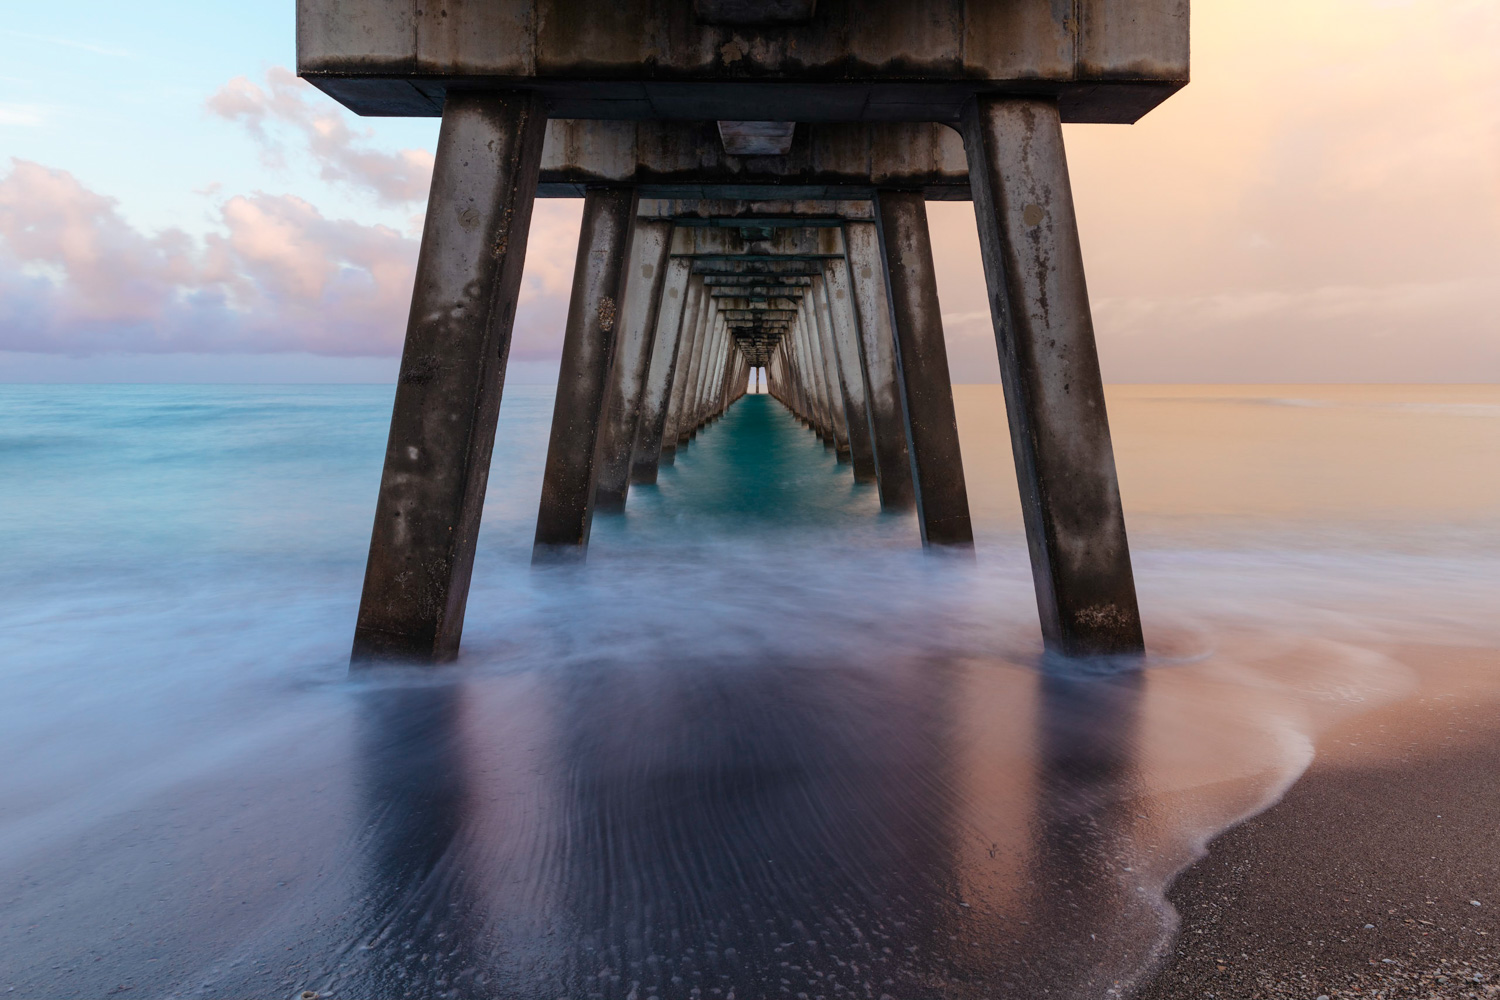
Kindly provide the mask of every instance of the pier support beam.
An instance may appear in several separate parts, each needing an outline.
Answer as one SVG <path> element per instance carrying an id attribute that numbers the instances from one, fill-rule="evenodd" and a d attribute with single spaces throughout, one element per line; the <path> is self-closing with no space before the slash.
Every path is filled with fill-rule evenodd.
<path id="1" fill-rule="evenodd" d="M 844 226 L 856 323 L 865 361 L 866 393 L 869 410 L 878 487 L 882 508 L 888 511 L 913 510 L 915 502 L 891 320 L 891 312 L 881 256 L 878 228 L 874 222 L 850 222 Z"/>
<path id="2" fill-rule="evenodd" d="M 704 355 L 716 321 L 716 310 L 713 300 L 705 298 L 700 310 L 699 322 L 693 339 L 687 368 L 683 371 L 682 395 L 676 409 L 675 432 L 672 443 L 675 449 L 680 449 L 688 443 L 695 429 L 692 424 Z M 668 456 L 664 447 L 663 461 L 668 461 Z"/>
<path id="3" fill-rule="evenodd" d="M 809 324 L 814 334 L 828 396 L 830 423 L 836 457 L 842 463 L 851 460 L 847 411 L 847 396 L 842 385 L 842 373 L 839 366 L 833 332 L 825 303 L 820 294 L 823 280 L 818 276 L 806 300 L 806 311 Z"/>
<path id="4" fill-rule="evenodd" d="M 581 557 L 585 554 L 592 520 L 599 427 L 613 359 L 619 316 L 623 273 L 636 211 L 636 195 L 632 189 L 592 190 L 586 194 L 569 311 L 565 327 L 562 358 L 533 551 L 533 563 Z"/>
<path id="5" fill-rule="evenodd" d="M 1144 647 L 1057 104 L 1045 99 L 983 98 L 970 102 L 964 113 L 964 138 L 1043 635 L 1048 646 L 1066 655 L 1134 654 Z"/>
<path id="6" fill-rule="evenodd" d="M 599 432 L 595 500 L 596 510 L 620 511 L 625 508 L 634 449 L 658 323 L 657 319 L 665 281 L 672 224 L 666 220 L 637 219 L 634 225 L 620 314 L 620 327 Z"/>
<path id="7" fill-rule="evenodd" d="M 697 296 L 702 283 L 690 281 L 690 261 L 678 257 L 667 264 L 665 281 L 657 316 L 657 326 L 639 420 L 631 472 L 631 482 L 638 484 L 656 483 L 665 427 L 670 405 L 674 374 L 677 368 L 684 327 L 697 321 Z"/>
<path id="8" fill-rule="evenodd" d="M 876 200 L 882 252 L 889 283 L 912 476 L 922 539 L 925 545 L 972 546 L 973 536 L 964 476 L 924 200 L 919 192 L 879 191 Z"/>
<path id="9" fill-rule="evenodd" d="M 458 653 L 546 127 L 542 101 L 528 93 L 453 92 L 444 107 L 431 189 L 352 652 L 353 663 L 381 660 L 446 661 Z"/>
<path id="10" fill-rule="evenodd" d="M 836 449 L 836 442 L 830 397 L 826 380 L 826 368 L 823 362 L 817 331 L 805 298 L 798 313 L 798 326 L 805 363 L 803 368 L 810 383 L 815 424 L 814 428 L 827 447 Z"/>
<path id="11" fill-rule="evenodd" d="M 706 322 L 711 301 L 700 279 L 693 278 L 691 287 L 688 313 L 684 318 L 677 362 L 674 369 L 669 399 L 668 414 L 664 427 L 661 447 L 658 459 L 659 464 L 668 465 L 674 464 L 686 391 L 695 354 Z"/>
<path id="12" fill-rule="evenodd" d="M 814 286 L 820 312 L 831 329 L 837 357 L 840 384 L 845 403 L 848 442 L 855 481 L 868 483 L 877 481 L 866 395 L 864 368 L 847 280 L 847 266 L 843 259 L 825 262 L 823 276 Z"/>

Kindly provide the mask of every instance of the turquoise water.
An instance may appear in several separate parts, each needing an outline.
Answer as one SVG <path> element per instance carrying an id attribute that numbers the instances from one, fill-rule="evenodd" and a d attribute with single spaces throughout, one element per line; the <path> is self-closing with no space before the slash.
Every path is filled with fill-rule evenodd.
<path id="1" fill-rule="evenodd" d="M 1336 719 L 1417 690 L 1422 667 L 1397 645 L 1492 644 L 1499 583 L 1486 478 L 1423 506 L 1402 498 L 1403 466 L 1320 468 L 1329 486 L 1313 518 L 1267 485 L 1207 484 L 1190 436 L 1211 425 L 1261 443 L 1221 400 L 1125 400 L 1113 410 L 1151 656 L 1142 674 L 1051 662 L 1041 656 L 1027 558 L 1014 517 L 999 396 L 960 392 L 960 423 L 980 545 L 975 560 L 923 556 L 912 517 L 881 514 L 875 493 L 769 397 L 745 397 L 662 469 L 657 486 L 633 488 L 625 514 L 596 518 L 588 563 L 533 571 L 529 559 L 551 410 L 550 392 L 513 386 L 504 399 L 460 662 L 451 668 L 348 679 L 346 667 L 392 396 L 390 386 L 0 386 L 0 407 L 0 807 L 0 989 L 21 997 L 135 995 L 612 997 L 807 996 L 1122 996 L 1151 966 L 1176 924 L 1163 889 L 1217 830 L 1274 802 Z M 1329 442 L 1337 408 L 1264 407 L 1287 441 Z M 1455 433 L 1429 410 L 1381 410 L 1428 460 Z M 1489 435 L 1494 413 L 1468 405 L 1440 418 Z M 1382 512 L 1372 528 L 1348 529 L 1365 506 Z M 1156 462 L 1152 489 L 1140 478 L 1135 453 Z"/>

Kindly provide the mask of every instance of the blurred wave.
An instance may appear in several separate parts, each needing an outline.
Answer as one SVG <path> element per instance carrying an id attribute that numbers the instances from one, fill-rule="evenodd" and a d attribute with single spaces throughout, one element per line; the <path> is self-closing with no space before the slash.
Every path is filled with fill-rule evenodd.
<path id="1" fill-rule="evenodd" d="M 982 543 L 977 561 L 925 557 L 910 517 L 881 515 L 875 495 L 769 398 L 748 397 L 680 454 L 655 487 L 634 489 L 625 515 L 597 519 L 588 564 L 532 571 L 528 559 L 552 400 L 537 390 L 511 389 L 504 403 L 461 661 L 449 669 L 345 676 L 347 654 L 390 404 L 390 387 L 10 387 L 0 388 L 0 585 L 0 753 L 17 765 L 0 772 L 0 985 L 22 996 L 137 994 L 222 996 L 763 997 L 1123 996 L 1151 967 L 1176 926 L 1164 888 L 1216 832 L 1273 802 L 1306 766 L 1327 726 L 1422 685 L 1424 668 L 1397 644 L 1494 644 L 1500 568 L 1482 523 L 1449 518 L 1477 541 L 1466 550 L 1289 545 L 1284 510 L 1264 503 L 1254 544 L 1198 546 L 1204 509 L 1183 512 L 1181 534 L 1150 495 L 1136 561 L 1152 654 L 1143 666 L 1052 661 L 1041 652 L 1025 550 L 1003 510 L 976 503 Z M 1005 479 L 1004 413 L 995 394 L 960 396 L 971 493 Z M 1145 419 L 1128 400 L 1115 410 L 1117 429 Z"/>

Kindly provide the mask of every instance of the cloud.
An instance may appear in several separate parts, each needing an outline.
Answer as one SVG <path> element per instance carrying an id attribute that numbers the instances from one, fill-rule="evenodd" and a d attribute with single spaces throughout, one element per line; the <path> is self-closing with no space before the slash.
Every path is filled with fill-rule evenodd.
<path id="1" fill-rule="evenodd" d="M 422 200 L 428 195 L 433 162 L 431 152 L 410 148 L 386 153 L 363 146 L 373 133 L 350 128 L 345 113 L 284 67 L 272 67 L 266 74 L 264 88 L 242 76 L 230 80 L 209 98 L 206 105 L 213 114 L 242 126 L 260 146 L 267 163 L 278 166 L 284 164 L 284 148 L 278 134 L 285 128 L 297 135 L 318 166 L 322 180 L 348 184 L 376 195 L 383 203 L 394 204 Z"/>
<path id="2" fill-rule="evenodd" d="M 1095 300 L 1094 315 L 1101 334 L 1101 361 L 1118 381 L 1198 381 L 1207 369 L 1220 381 L 1269 382 L 1292 380 L 1314 382 L 1430 381 L 1500 381 L 1500 324 L 1491 317 L 1500 293 L 1500 280 L 1484 276 L 1368 285 L 1329 285 L 1292 291 L 1271 289 L 1201 295 L 1112 297 Z"/>
<path id="3" fill-rule="evenodd" d="M 6 29 L 5 33 L 11 36 L 29 41 L 39 41 L 45 43 L 88 52 L 93 54 L 127 58 L 134 58 L 134 53 L 123 48 L 59 36 L 47 35 Z"/>
<path id="4" fill-rule="evenodd" d="M 83 355 L 107 352 L 251 353 L 294 351 L 337 356 L 397 355 L 403 342 L 419 241 L 388 227 L 326 217 L 311 203 L 295 196 L 260 193 L 230 197 L 218 205 L 214 229 L 201 239 L 174 228 L 147 234 L 123 218 L 116 200 L 87 189 L 72 173 L 14 159 L 9 174 L 0 175 L 0 350 Z M 518 360 L 549 360 L 557 355 L 570 285 L 580 203 L 543 201 L 537 203 L 519 300 L 512 354 Z"/>
<path id="5" fill-rule="evenodd" d="M 41 125 L 47 117 L 47 111 L 41 105 L 7 102 L 0 102 L 0 126 L 24 126 L 29 127 Z"/>
<path id="6" fill-rule="evenodd" d="M 1117 381 L 1500 381 L 1500 59 L 1500 15 L 1489 0 L 1413 0 L 1376 6 L 1365 0 L 1241 0 L 1194 6 L 1192 83 L 1133 127 L 1074 125 L 1064 127 L 1105 378 Z M 955 379 L 987 381 L 999 377 L 971 206 L 929 205 Z"/>
<path id="7" fill-rule="evenodd" d="M 388 228 L 326 218 L 302 198 L 259 194 L 229 198 L 219 208 L 218 230 L 199 240 L 175 228 L 146 234 L 127 223 L 114 200 L 87 189 L 70 173 L 19 159 L 0 180 L 0 349 L 46 353 L 272 351 L 295 350 L 338 355 L 387 354 L 399 350 L 416 251 L 416 242 Z"/>
<path id="8" fill-rule="evenodd" d="M 552 361 L 560 356 L 562 336 L 570 294 L 583 206 L 582 199 L 537 199 L 534 204 L 511 352 L 512 359 L 526 361 Z"/>

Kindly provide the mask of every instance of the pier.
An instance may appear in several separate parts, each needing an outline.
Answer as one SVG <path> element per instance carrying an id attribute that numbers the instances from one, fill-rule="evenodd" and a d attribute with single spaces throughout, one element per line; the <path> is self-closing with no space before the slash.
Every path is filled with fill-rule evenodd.
<path id="1" fill-rule="evenodd" d="M 624 507 L 631 482 L 642 483 L 746 391 L 752 375 L 834 449 L 856 479 L 877 482 L 883 507 L 914 510 L 925 546 L 967 549 L 973 542 L 924 200 L 974 201 L 1043 637 L 1049 649 L 1070 656 L 1138 653 L 1144 648 L 1061 130 L 1062 122 L 1132 123 L 1188 82 L 1188 0 L 909 4 L 826 0 L 627 0 L 604 7 L 575 0 L 462 0 L 437 8 L 375 0 L 298 0 L 298 73 L 358 114 L 442 116 L 437 156 L 353 649 L 354 661 L 445 661 L 458 653 L 533 199 L 582 196 L 585 205 L 534 547 L 536 562 L 583 558 L 594 512 Z"/>

